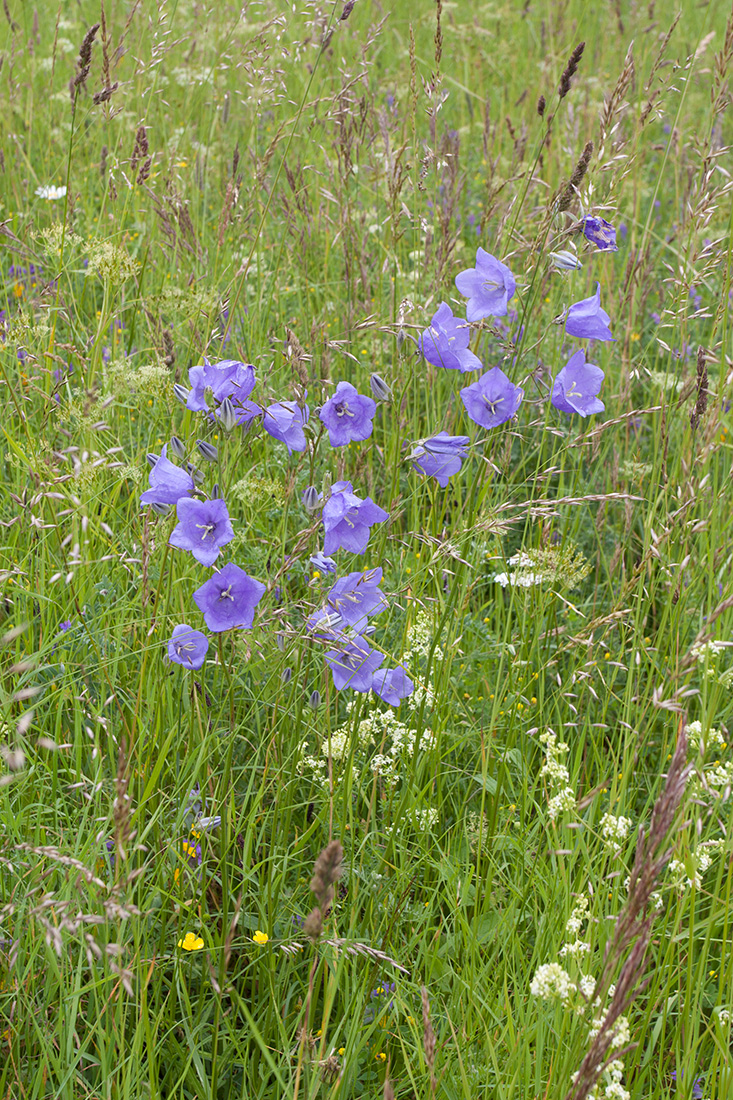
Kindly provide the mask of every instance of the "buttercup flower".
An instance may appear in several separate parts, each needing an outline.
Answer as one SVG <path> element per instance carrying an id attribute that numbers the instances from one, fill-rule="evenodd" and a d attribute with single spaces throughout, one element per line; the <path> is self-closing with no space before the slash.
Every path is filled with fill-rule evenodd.
<path id="1" fill-rule="evenodd" d="M 345 481 L 340 481 L 333 484 L 331 495 L 324 505 L 322 516 L 325 529 L 324 551 L 327 556 L 342 548 L 353 553 L 360 554 L 364 552 L 369 539 L 371 525 L 385 521 L 390 517 L 386 511 L 374 503 L 370 496 L 363 499 L 354 493 L 352 483 Z"/>
<path id="2" fill-rule="evenodd" d="M 206 401 L 205 390 L 211 389 L 214 401 L 219 404 L 227 397 L 235 404 L 240 404 L 247 399 L 255 386 L 255 371 L 253 366 L 234 360 L 226 360 L 213 364 L 206 357 L 203 364 L 192 367 L 189 371 L 189 378 L 192 388 L 187 397 L 187 406 L 191 411 L 210 412 Z"/>
<path id="3" fill-rule="evenodd" d="M 372 398 L 359 394 L 355 387 L 346 381 L 340 381 L 337 386 L 333 396 L 324 404 L 319 413 L 319 417 L 328 430 L 331 447 L 343 446 L 352 441 L 361 441 L 366 439 L 372 434 L 374 417 L 376 412 L 376 403 Z"/>
<path id="4" fill-rule="evenodd" d="M 171 546 L 190 551 L 199 562 L 206 566 L 212 565 L 218 556 L 221 548 L 234 538 L 234 533 L 224 500 L 219 498 L 205 501 L 182 498 L 177 503 L 178 524 L 171 533 L 169 542 Z"/>
<path id="5" fill-rule="evenodd" d="M 481 361 L 469 348 L 470 330 L 467 323 L 454 316 L 449 305 L 442 303 L 431 319 L 430 327 L 423 332 L 418 341 L 418 346 L 425 359 L 435 366 L 466 372 L 481 369 Z"/>
<path id="6" fill-rule="evenodd" d="M 570 358 L 565 366 L 558 373 L 554 381 L 551 400 L 553 406 L 569 415 L 575 412 L 584 417 L 606 410 L 605 406 L 598 396 L 605 374 L 598 366 L 586 362 L 584 349 L 581 349 Z"/>
<path id="7" fill-rule="evenodd" d="M 176 504 L 181 497 L 190 496 L 194 489 L 194 481 L 187 472 L 170 461 L 166 455 L 167 444 L 163 444 L 160 455 L 157 459 L 149 474 L 149 483 L 151 487 L 141 495 L 141 505 L 152 504 L 162 504 L 169 505 Z"/>
<path id="8" fill-rule="evenodd" d="M 302 409 L 295 401 L 282 401 L 269 406 L 264 412 L 263 419 L 263 428 L 274 438 L 285 443 L 290 454 L 294 451 L 303 452 L 306 447 L 306 441 L 305 434 L 303 429 L 309 418 L 309 409 L 306 404 Z"/>
<path id="9" fill-rule="evenodd" d="M 379 586 L 383 572 L 381 567 L 363 572 L 355 571 L 337 580 L 327 595 L 327 601 L 330 608 L 359 633 L 367 626 L 367 616 L 377 614 L 386 609 L 388 605 L 385 597 Z"/>
<path id="10" fill-rule="evenodd" d="M 583 222 L 583 235 L 601 251 L 614 251 L 619 250 L 616 241 L 616 228 L 610 223 L 602 218 L 586 216 Z"/>
<path id="11" fill-rule="evenodd" d="M 470 441 L 470 436 L 451 436 L 443 431 L 435 436 L 416 444 L 409 457 L 415 469 L 427 476 L 435 477 L 442 487 L 446 487 L 451 476 L 460 471 L 463 459 L 467 453 L 466 448 Z"/>
<path id="12" fill-rule="evenodd" d="M 604 341 L 614 340 L 608 325 L 610 317 L 600 306 L 600 284 L 597 283 L 596 294 L 570 306 L 567 313 L 565 330 L 569 335 L 585 339 L 594 339 Z"/>
<path id="13" fill-rule="evenodd" d="M 414 683 L 401 666 L 393 669 L 379 670 L 375 672 L 372 683 L 372 689 L 377 696 L 392 706 L 398 706 L 401 700 L 411 694 L 414 689 Z"/>
<path id="14" fill-rule="evenodd" d="M 193 951 L 202 949 L 204 945 L 203 939 L 192 932 L 187 932 L 184 938 L 178 941 L 178 946 L 184 950 L 189 951 Z"/>
<path id="15" fill-rule="evenodd" d="M 504 316 L 508 310 L 508 302 L 516 291 L 516 280 L 508 267 L 479 247 L 476 256 L 476 267 L 459 273 L 455 280 L 455 284 L 460 293 L 469 299 L 466 312 L 467 320 L 471 322 L 490 316 L 495 317 Z"/>
<path id="16" fill-rule="evenodd" d="M 202 633 L 195 630 L 186 624 L 179 624 L 174 629 L 171 638 L 168 643 L 168 656 L 169 660 L 195 670 L 201 668 L 205 659 L 209 644 L 207 637 Z"/>
<path id="17" fill-rule="evenodd" d="M 250 576 L 236 564 L 227 563 L 193 593 L 193 599 L 203 614 L 207 627 L 215 633 L 234 628 L 252 628 L 255 607 L 266 591 L 266 586 Z"/>
<path id="18" fill-rule="evenodd" d="M 477 382 L 461 390 L 460 395 L 469 416 L 474 422 L 485 428 L 490 429 L 512 418 L 517 411 L 524 397 L 523 388 L 513 384 L 499 367 L 494 367 L 483 375 Z"/>
<path id="19" fill-rule="evenodd" d="M 367 693 L 372 686 L 374 674 L 385 659 L 383 655 L 371 649 L 363 637 L 358 636 L 350 640 L 344 639 L 339 648 L 326 652 L 325 658 L 331 669 L 335 686 L 339 691 L 348 688 L 361 693 Z"/>
<path id="20" fill-rule="evenodd" d="M 252 938 L 253 942 L 261 946 L 266 945 L 269 941 L 270 938 L 269 935 L 259 930 L 256 930 Z"/>

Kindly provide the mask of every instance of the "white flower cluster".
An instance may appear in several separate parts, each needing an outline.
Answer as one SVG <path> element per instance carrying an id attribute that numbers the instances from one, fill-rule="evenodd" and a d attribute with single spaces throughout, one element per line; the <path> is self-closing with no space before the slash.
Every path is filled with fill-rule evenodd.
<path id="1" fill-rule="evenodd" d="M 704 733 L 701 721 L 696 720 L 686 726 L 686 732 L 688 739 L 688 744 L 691 749 L 698 749 L 703 756 L 707 748 L 714 745 L 723 748 L 727 745 L 723 734 L 719 729 L 712 727 Z"/>
<path id="2" fill-rule="evenodd" d="M 602 839 L 605 847 L 616 856 L 620 854 L 622 847 L 628 836 L 629 831 L 633 823 L 631 819 L 623 816 L 617 817 L 607 812 L 601 820 L 600 825 Z"/>
<path id="3" fill-rule="evenodd" d="M 553 793 L 548 803 L 548 813 L 553 823 L 561 813 L 570 812 L 575 809 L 576 802 L 574 789 L 570 785 L 570 775 L 567 767 L 560 758 L 569 752 L 569 746 L 563 742 L 558 742 L 555 733 L 549 730 L 540 736 L 539 741 L 545 745 L 546 759 L 541 771 L 541 776 L 546 778 Z"/>
<path id="4" fill-rule="evenodd" d="M 689 855 L 687 861 L 676 859 L 670 860 L 669 869 L 673 879 L 673 886 L 679 894 L 683 893 L 686 887 L 694 886 L 698 890 L 702 885 L 702 876 L 712 865 L 714 852 L 721 850 L 725 845 L 725 838 L 719 838 L 701 843 L 695 852 Z"/>
<path id="5" fill-rule="evenodd" d="M 566 923 L 566 929 L 569 939 L 560 950 L 560 957 L 571 957 L 577 959 L 582 955 L 590 952 L 590 944 L 580 939 L 579 934 L 589 915 L 589 904 L 587 895 L 580 895 L 576 905 Z M 596 984 L 591 978 L 591 990 Z"/>
<path id="6" fill-rule="evenodd" d="M 728 1026 L 731 1022 L 731 1010 L 724 1008 L 719 1008 L 717 1015 L 719 1023 L 723 1026 Z"/>
<path id="7" fill-rule="evenodd" d="M 717 660 L 719 653 L 723 651 L 725 647 L 722 643 L 710 640 L 697 646 L 693 646 L 690 653 L 700 664 L 704 665 Z"/>
<path id="8" fill-rule="evenodd" d="M 404 660 L 408 661 L 411 657 L 420 657 L 427 658 L 430 653 L 433 633 L 431 619 L 425 611 L 418 613 L 408 630 L 405 645 Z M 440 661 L 443 657 L 443 650 L 438 644 L 434 651 L 434 659 Z"/>
<path id="9" fill-rule="evenodd" d="M 578 989 L 570 976 L 558 963 L 549 963 L 539 967 L 530 985 L 530 992 L 533 997 L 545 1000 L 558 1000 L 564 1005 L 568 1004 Z"/>
<path id="10" fill-rule="evenodd" d="M 585 557 L 571 544 L 564 546 L 552 546 L 520 551 L 509 558 L 508 565 L 514 567 L 511 573 L 503 572 L 495 574 L 494 581 L 503 587 L 507 586 L 525 588 L 544 583 L 556 584 L 564 588 L 574 588 L 588 575 L 590 568 Z"/>

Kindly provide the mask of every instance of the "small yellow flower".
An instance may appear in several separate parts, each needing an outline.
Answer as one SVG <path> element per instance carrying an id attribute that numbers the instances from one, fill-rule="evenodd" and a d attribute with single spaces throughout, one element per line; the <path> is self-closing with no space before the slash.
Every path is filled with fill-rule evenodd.
<path id="1" fill-rule="evenodd" d="M 261 946 L 266 945 L 269 941 L 269 935 L 259 930 L 256 930 L 252 938 L 255 943 Z"/>
<path id="2" fill-rule="evenodd" d="M 386 1061 L 386 1054 L 383 1052 L 378 1052 L 375 1056 L 376 1060 L 385 1061 Z"/>
<path id="3" fill-rule="evenodd" d="M 183 940 L 178 940 L 178 946 L 184 950 L 189 951 L 193 951 L 202 949 L 204 945 L 203 939 L 192 932 L 187 932 Z"/>
<path id="4" fill-rule="evenodd" d="M 340 1047 L 342 1048 L 338 1048 L 338 1052 L 337 1053 L 341 1056 L 343 1056 L 345 1053 L 345 1047 Z"/>

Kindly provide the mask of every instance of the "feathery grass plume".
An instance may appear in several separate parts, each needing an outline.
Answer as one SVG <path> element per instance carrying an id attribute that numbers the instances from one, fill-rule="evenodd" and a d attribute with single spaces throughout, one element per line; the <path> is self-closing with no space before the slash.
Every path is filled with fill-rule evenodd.
<path id="1" fill-rule="evenodd" d="M 344 7 L 339 17 L 340 21 L 346 21 L 350 16 L 355 6 L 356 0 L 346 0 Z"/>
<path id="2" fill-rule="evenodd" d="M 101 24 L 97 22 L 90 27 L 86 33 L 81 45 L 77 62 L 76 74 L 73 80 L 73 84 L 74 94 L 76 95 L 80 87 L 86 88 L 86 81 L 89 74 L 91 63 L 92 46 Z"/>
<path id="3" fill-rule="evenodd" d="M 436 1037 L 432 1025 L 430 1017 L 430 1008 L 427 989 L 421 984 L 422 1015 L 423 1025 L 423 1044 L 426 1061 L 430 1074 L 430 1091 L 434 1098 L 436 1094 L 437 1084 L 434 1070 L 435 1060 Z"/>
<path id="4" fill-rule="evenodd" d="M 383 1092 L 383 1100 L 395 1100 L 395 1094 L 389 1076 L 388 1070 L 385 1077 Z"/>
<path id="5" fill-rule="evenodd" d="M 164 357 L 164 362 L 169 369 L 175 364 L 176 356 L 173 335 L 170 328 L 164 328 L 162 334 L 162 338 Z"/>
<path id="6" fill-rule="evenodd" d="M 440 66 L 442 55 L 442 51 L 443 39 L 441 22 L 442 10 L 442 0 L 436 0 L 436 27 L 434 39 L 435 49 L 435 59 L 436 67 Z"/>
<path id="7" fill-rule="evenodd" d="M 569 208 L 586 173 L 593 153 L 594 146 L 593 141 L 588 141 L 586 144 L 569 180 L 562 192 L 557 207 L 557 212 L 563 212 Z"/>
<path id="8" fill-rule="evenodd" d="M 564 98 L 570 90 L 572 78 L 576 72 L 585 48 L 585 42 L 581 42 L 575 48 L 571 54 L 566 67 L 562 74 L 558 90 L 558 94 L 560 99 Z"/>
<path id="9" fill-rule="evenodd" d="M 314 894 L 318 903 L 311 911 L 304 923 L 303 930 L 305 935 L 314 942 L 321 936 L 323 921 L 327 915 L 335 895 L 334 885 L 340 876 L 343 858 L 343 849 L 339 840 L 332 840 L 322 851 L 315 862 L 313 876 L 310 883 L 310 889 Z"/>
<path id="10" fill-rule="evenodd" d="M 693 432 L 696 430 L 700 420 L 707 410 L 708 400 L 708 375 L 706 363 L 706 350 L 701 344 L 698 349 L 696 368 L 697 378 L 697 386 L 696 399 L 694 407 L 690 417 L 690 421 Z"/>
<path id="11" fill-rule="evenodd" d="M 3 8 L 6 19 L 10 27 L 12 32 L 19 30 L 19 25 L 12 19 L 9 8 L 8 0 L 3 0 Z"/>
<path id="12" fill-rule="evenodd" d="M 576 1074 L 565 1100 L 586 1100 L 603 1070 L 609 1062 L 620 1058 L 637 1044 L 613 1051 L 615 1025 L 645 986 L 646 953 L 651 937 L 651 929 L 655 914 L 652 895 L 657 881 L 671 856 L 668 839 L 684 800 L 687 779 L 692 769 L 687 762 L 688 741 L 684 716 L 680 722 L 676 745 L 664 786 L 653 807 L 648 834 L 640 827 L 634 864 L 629 881 L 627 901 L 617 920 L 613 938 L 607 949 L 604 967 L 594 989 L 593 997 L 603 999 L 611 984 L 611 980 L 625 952 L 631 948 L 621 967 L 611 1002 L 599 1029 Z"/>
<path id="13" fill-rule="evenodd" d="M 136 133 L 135 142 L 130 162 L 130 167 L 131 175 L 135 174 L 139 164 L 140 168 L 137 178 L 137 183 L 143 183 L 148 177 L 152 159 L 149 155 L 149 144 L 145 126 L 140 125 Z"/>
<path id="14" fill-rule="evenodd" d="M 544 95 L 540 94 L 539 98 L 538 98 L 536 107 L 537 113 L 541 118 L 544 116 L 546 107 L 546 100 Z"/>

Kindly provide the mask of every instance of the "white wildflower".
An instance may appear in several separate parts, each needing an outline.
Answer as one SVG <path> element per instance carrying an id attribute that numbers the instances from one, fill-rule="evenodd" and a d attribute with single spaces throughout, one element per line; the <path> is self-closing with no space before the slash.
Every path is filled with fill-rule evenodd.
<path id="1" fill-rule="evenodd" d="M 617 817 L 607 812 L 600 821 L 600 828 L 604 846 L 615 855 L 619 855 L 633 823 L 631 819 L 623 816 Z"/>
<path id="2" fill-rule="evenodd" d="M 550 963 L 539 967 L 530 985 L 530 992 L 533 997 L 549 1000 L 557 999 L 566 1005 L 576 991 L 576 987 L 569 975 L 558 963 Z"/>
<path id="3" fill-rule="evenodd" d="M 64 198 L 67 193 L 67 186 L 56 187 L 55 185 L 42 185 L 37 188 L 35 192 L 38 197 L 51 201 L 56 201 Z"/>
<path id="4" fill-rule="evenodd" d="M 555 821 L 558 816 L 563 813 L 572 811 L 576 808 L 575 793 L 572 788 L 568 787 L 551 798 L 548 803 L 548 813 L 551 820 Z"/>

